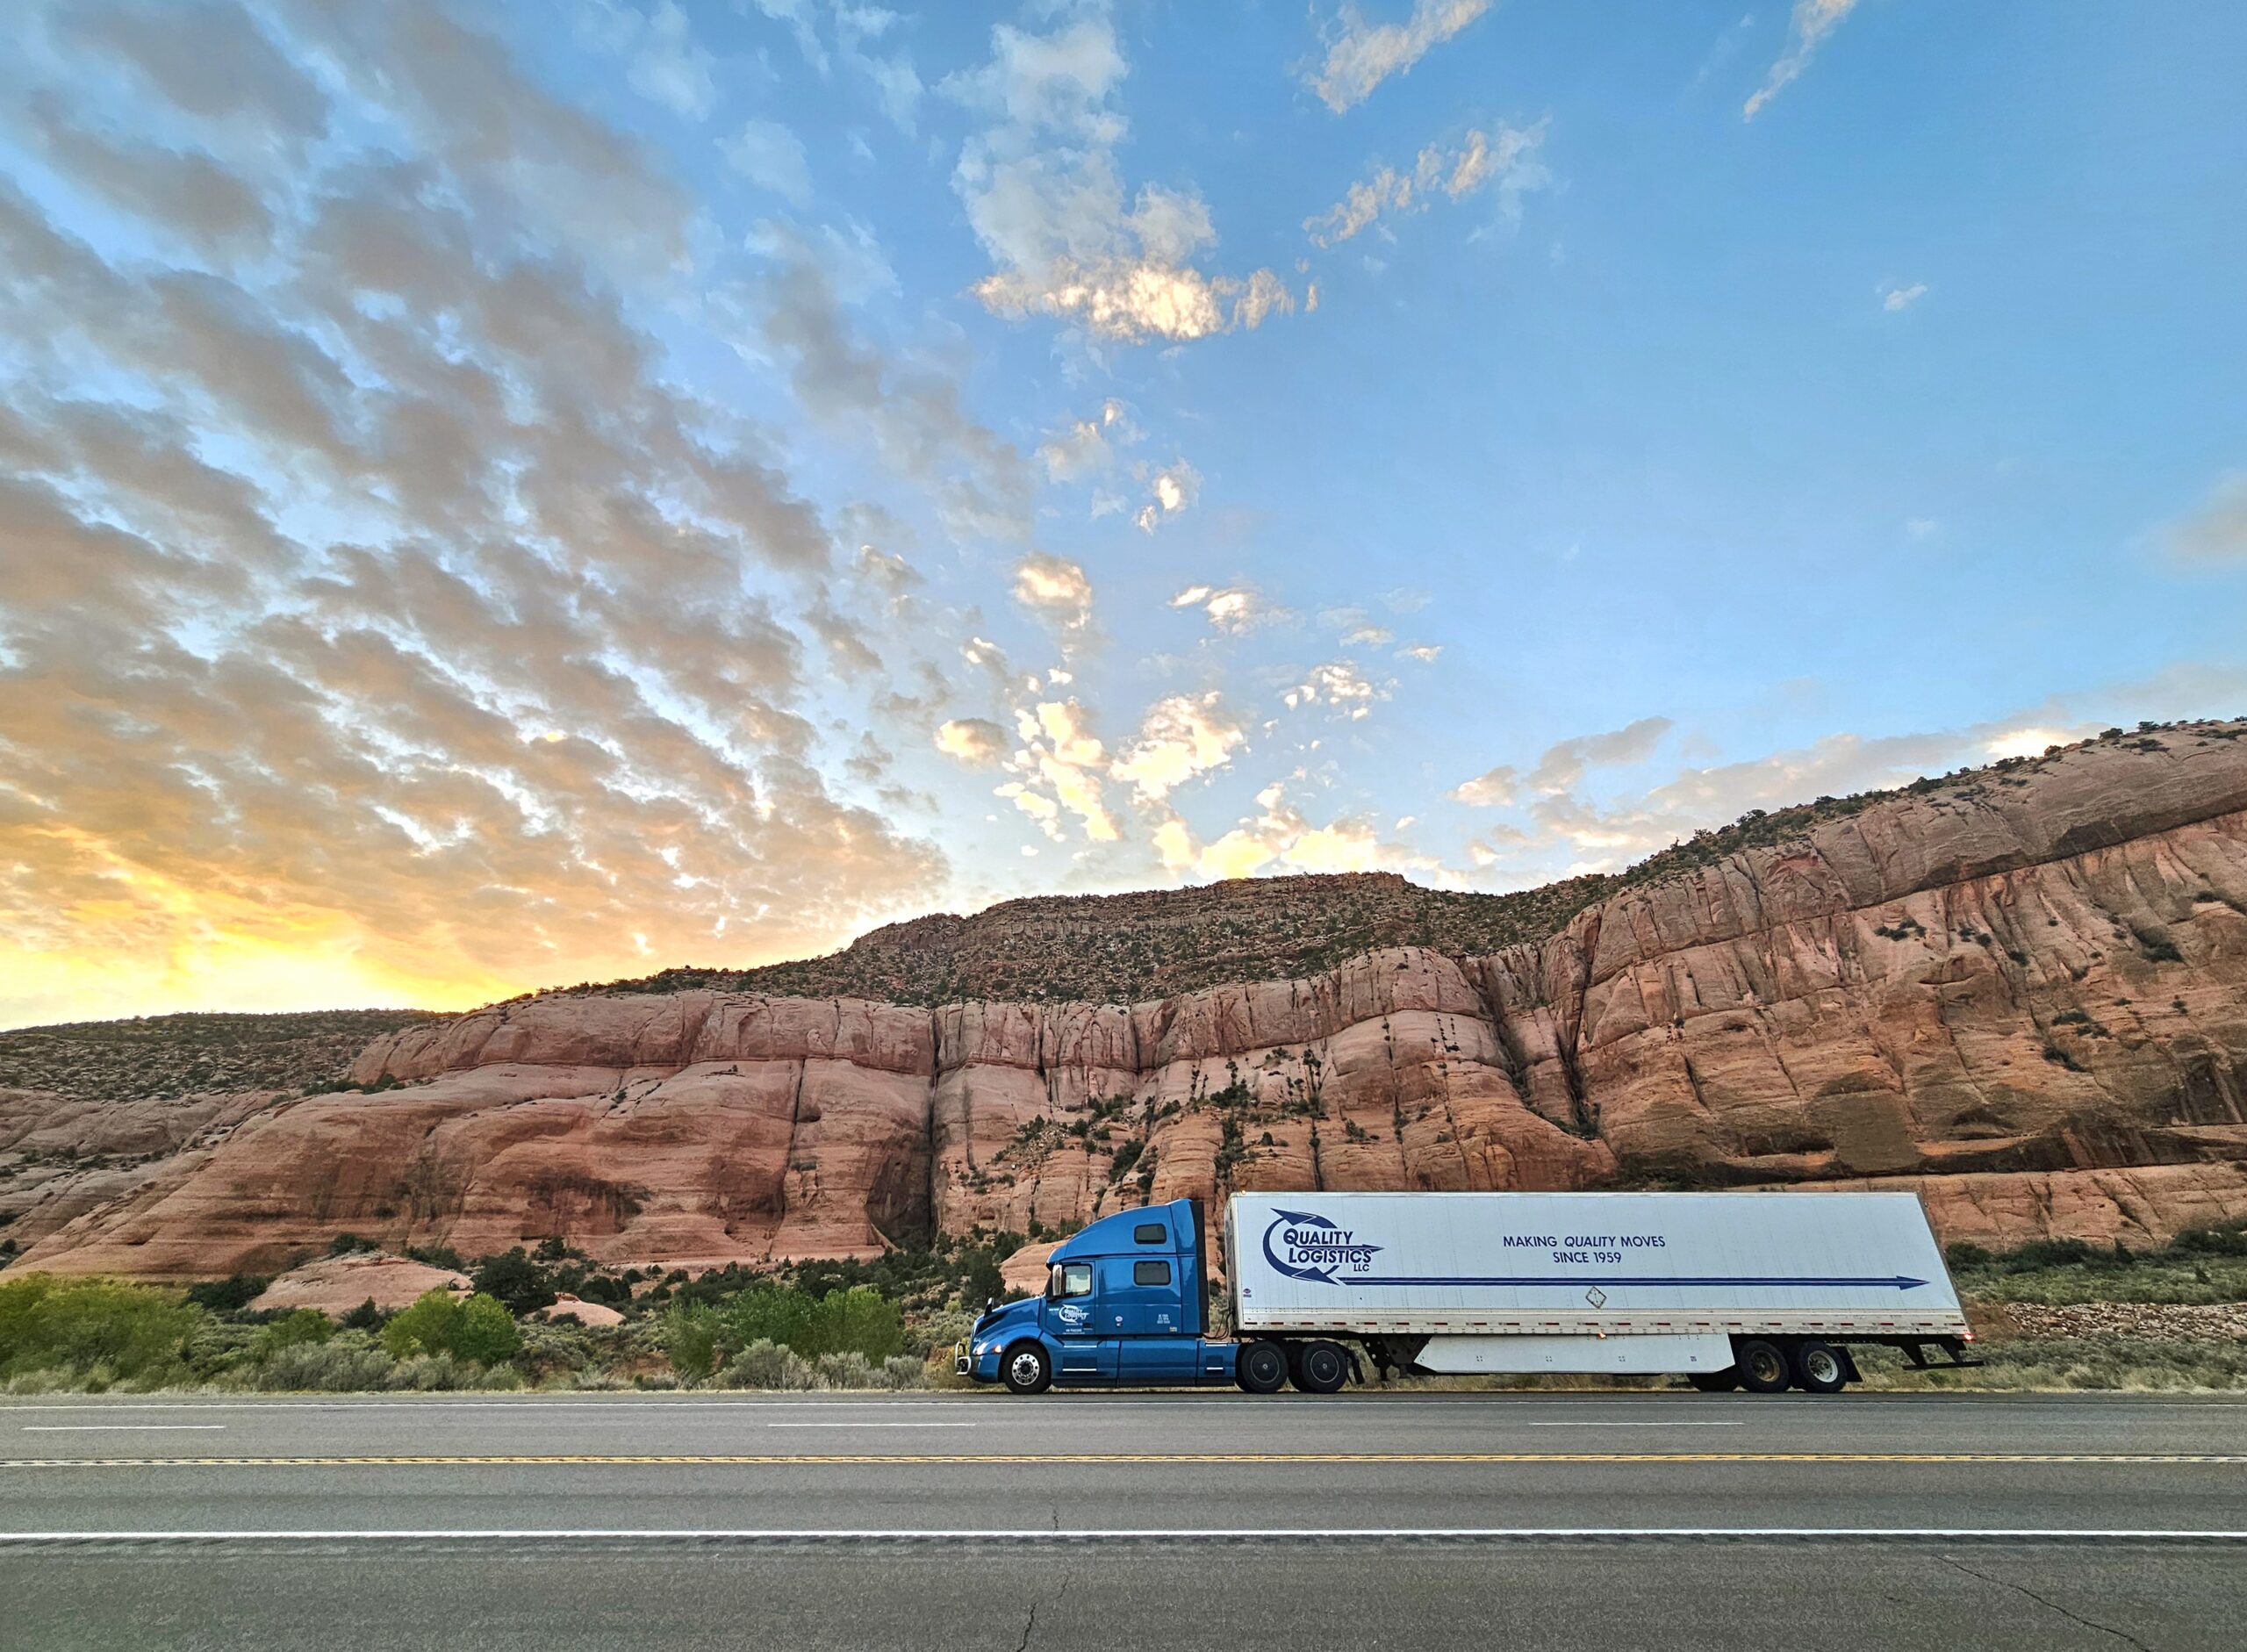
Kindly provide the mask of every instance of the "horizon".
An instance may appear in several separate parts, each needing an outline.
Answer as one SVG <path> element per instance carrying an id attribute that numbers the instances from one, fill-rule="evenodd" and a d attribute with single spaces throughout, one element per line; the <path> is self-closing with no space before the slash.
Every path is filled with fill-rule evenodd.
<path id="1" fill-rule="evenodd" d="M 749 965 L 702 962 L 668 963 L 643 975 L 537 985 L 504 998 L 445 1009 L 411 1004 L 334 1004 L 290 1010 L 220 1009 L 176 1010 L 54 1023 L 19 1023 L 0 1025 L 0 1036 L 185 1016 L 293 1015 L 309 1016 L 392 1012 L 443 1016 L 474 1013 L 502 1004 L 549 996 L 565 996 L 588 987 L 607 992 L 656 981 L 671 973 L 742 973 L 843 957 L 881 931 L 940 919 L 968 924 L 1008 907 L 1051 900 L 1128 900 L 1149 895 L 1183 898 L 1226 887 L 1287 883 L 1303 880 L 1365 878 L 1396 880 L 1423 893 L 1502 902 L 1514 896 L 1533 896 L 1555 886 L 1549 884 L 1505 891 L 1447 889 L 1414 880 L 1406 873 L 1375 870 L 1337 873 L 1284 872 L 1195 885 L 1175 885 L 1097 893 L 1041 893 L 1006 896 L 971 911 L 930 910 L 870 925 L 823 952 Z M 1996 759 L 1897 787 L 1804 801 L 1769 811 L 1759 809 L 1721 825 L 1697 830 L 1689 839 L 1676 841 L 1613 873 L 1578 873 L 1558 883 L 1593 877 L 1627 887 L 1636 881 L 1633 874 L 1710 837 L 1720 837 L 1764 816 L 1805 813 L 1816 822 L 1818 810 L 1827 805 L 1868 806 L 1909 794 L 1920 782 L 1959 782 L 2035 760 L 2026 756 Z M 2113 728 L 2037 755 L 2044 759 L 2135 734 L 2218 723 L 2247 723 L 2246 716 L 2184 719 L 2163 725 L 2143 721 L 2133 729 Z M 1690 862 L 1670 876 L 1691 876 L 1701 864 Z M 1612 888 L 1596 895 L 1580 912 L 1617 893 Z M 694 990 L 686 987 L 650 990 Z M 1366 952 L 1388 949 L 1370 945 Z"/>
<path id="2" fill-rule="evenodd" d="M 2213 4 L 2067 18 L 1872 3 L 1663 8 L 1620 33 L 1593 16 L 1475 0 L 1234 12 L 1090 0 L 961 18 L 808 4 L 581 0 L 561 10 L 419 0 L 347 17 L 297 0 L 195 10 L 39 4 L 0 82 L 0 1029 L 199 1012 L 474 1008 L 551 984 L 824 957 L 885 924 L 1044 896 L 1114 894 L 1294 873 L 1388 872 L 1435 890 L 1504 895 L 1627 866 L 1736 819 L 2247 703 L 2247 406 L 2236 395 L 2247 129 L 2225 68 L 2247 47 L 2247 11 Z"/>

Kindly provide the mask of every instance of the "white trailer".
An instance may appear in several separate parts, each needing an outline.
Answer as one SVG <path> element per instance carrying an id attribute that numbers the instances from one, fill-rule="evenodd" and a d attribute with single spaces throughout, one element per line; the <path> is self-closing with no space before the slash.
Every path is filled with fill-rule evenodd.
<path id="1" fill-rule="evenodd" d="M 1704 1390 L 1836 1391 L 1858 1375 L 1849 1344 L 1893 1345 L 1924 1366 L 1930 1348 L 1963 1365 L 1972 1336 L 1920 1201 L 1912 1193 L 1775 1192 L 1683 1193 L 1243 1193 L 1230 1200 L 1224 1230 L 1225 1276 L 1244 1372 L 1258 1341 L 1275 1343 L 1298 1382 L 1307 1355 L 1323 1370 L 1354 1341 L 1383 1373 L 1679 1373 Z"/>

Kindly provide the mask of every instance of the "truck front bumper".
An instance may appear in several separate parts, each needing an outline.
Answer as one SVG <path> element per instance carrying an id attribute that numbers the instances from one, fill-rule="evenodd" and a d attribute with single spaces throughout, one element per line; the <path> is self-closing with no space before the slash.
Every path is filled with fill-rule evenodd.
<path id="1" fill-rule="evenodd" d="M 956 1345 L 954 1352 L 954 1373 L 984 1384 L 1000 1381 L 1000 1363 L 1001 1350 L 995 1342 L 979 1351 L 969 1340 Z"/>

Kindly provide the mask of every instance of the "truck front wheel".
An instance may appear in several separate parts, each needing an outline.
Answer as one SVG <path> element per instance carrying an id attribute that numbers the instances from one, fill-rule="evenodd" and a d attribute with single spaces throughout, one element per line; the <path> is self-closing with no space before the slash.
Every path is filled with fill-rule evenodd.
<path id="1" fill-rule="evenodd" d="M 1338 1392 L 1344 1385 L 1348 1375 L 1348 1357 L 1338 1345 L 1319 1340 L 1303 1346 L 1297 1354 L 1291 1375 L 1295 1386 L 1303 1392 L 1325 1395 Z"/>
<path id="2" fill-rule="evenodd" d="M 1741 1340 L 1734 1345 L 1735 1366 L 1742 1387 L 1751 1393 L 1768 1394 L 1784 1392 L 1790 1384 L 1792 1374 L 1785 1353 L 1775 1343 L 1760 1339 Z"/>
<path id="3" fill-rule="evenodd" d="M 1037 1395 L 1049 1388 L 1052 1381 L 1051 1360 L 1044 1348 L 1035 1342 L 1024 1342 L 1009 1349 L 1004 1357 L 1002 1370 L 1004 1383 L 1012 1392 L 1021 1395 Z"/>
<path id="4" fill-rule="evenodd" d="M 1237 1356 L 1236 1378 L 1238 1387 L 1253 1394 L 1270 1394 L 1278 1391 L 1288 1379 L 1289 1363 L 1285 1350 L 1277 1343 L 1260 1340 L 1243 1345 Z"/>

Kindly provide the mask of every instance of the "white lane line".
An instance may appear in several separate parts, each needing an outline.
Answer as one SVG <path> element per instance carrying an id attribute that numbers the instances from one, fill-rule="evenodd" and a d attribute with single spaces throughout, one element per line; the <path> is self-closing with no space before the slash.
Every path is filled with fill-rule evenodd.
<path id="1" fill-rule="evenodd" d="M 170 1424 L 40 1425 L 22 1425 L 22 1432 L 168 1432 L 223 1431 L 227 1426 L 221 1424 L 178 1425 Z"/>
<path id="2" fill-rule="evenodd" d="M 693 1541 L 774 1543 L 984 1542 L 1036 1544 L 1112 1541 L 1216 1542 L 1397 1540 L 1510 1541 L 1565 1540 L 1859 1541 L 1908 1541 L 2093 1542 L 2247 1543 L 2247 1530 L 2174 1528 L 1955 1527 L 1469 1527 L 1360 1528 L 509 1528 L 112 1530 L 0 1533 L 0 1547 L 62 1543 L 169 1543 L 237 1541 Z"/>
<path id="3" fill-rule="evenodd" d="M 833 1420 L 829 1421 L 789 1421 L 767 1423 L 767 1428 L 903 1429 L 949 1428 L 972 1428 L 980 1425 L 971 1422 L 935 1421 L 889 1422 L 863 1422 Z"/>
<path id="4" fill-rule="evenodd" d="M 1642 1421 L 1619 1418 L 1597 1420 L 1530 1421 L 1522 1426 L 1535 1428 L 1592 1428 L 1607 1429 L 1734 1427 L 1746 1426 L 1746 1419 L 1705 1420 L 1662 1420 Z"/>

